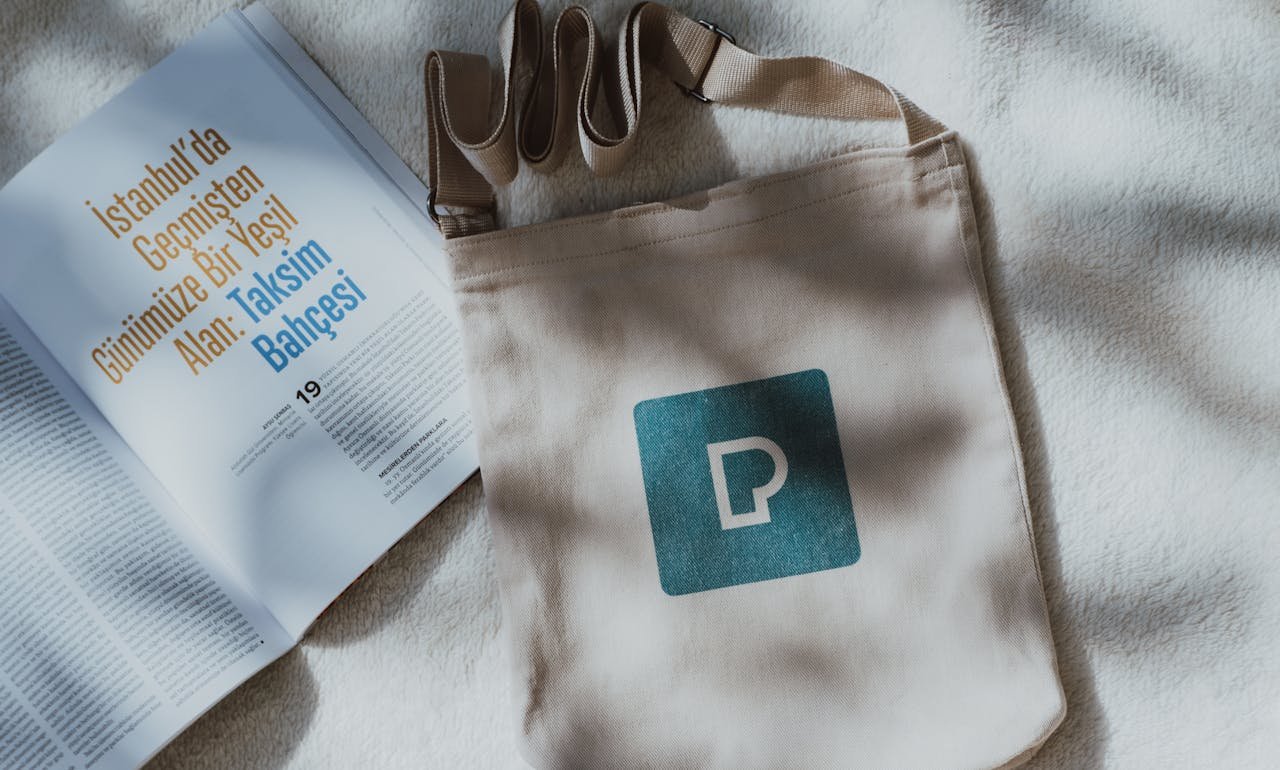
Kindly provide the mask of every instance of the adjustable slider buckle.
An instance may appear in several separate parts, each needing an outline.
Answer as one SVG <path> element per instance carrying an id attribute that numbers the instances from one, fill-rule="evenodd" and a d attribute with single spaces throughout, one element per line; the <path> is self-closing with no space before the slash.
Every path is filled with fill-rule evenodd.
<path id="1" fill-rule="evenodd" d="M 697 23 L 711 31 L 732 44 L 736 44 L 736 39 L 732 34 L 712 22 L 705 19 L 696 19 Z"/>
<path id="2" fill-rule="evenodd" d="M 428 196 L 426 210 L 429 217 L 437 229 L 441 229 L 441 212 L 437 210 L 437 193 L 436 188 L 432 187 L 428 189 Z M 494 214 L 496 211 L 496 201 L 491 200 L 488 206 L 479 211 L 485 213 Z M 447 216 L 454 216 L 451 214 L 444 214 Z"/>
<path id="3" fill-rule="evenodd" d="M 705 69 L 695 87 L 686 87 L 676 82 L 676 86 L 686 95 L 693 98 L 702 103 L 708 103 L 712 101 L 701 92 L 701 84 L 706 75 Z M 736 39 L 732 34 L 710 21 L 701 18 L 696 20 L 697 23 L 715 34 L 720 38 L 732 44 L 736 44 Z M 716 43 L 718 49 L 719 41 Z"/>
<path id="4" fill-rule="evenodd" d="M 436 209 L 436 191 L 435 187 L 428 188 L 428 197 L 426 209 L 428 215 L 438 230 L 440 227 L 440 216 Z"/>

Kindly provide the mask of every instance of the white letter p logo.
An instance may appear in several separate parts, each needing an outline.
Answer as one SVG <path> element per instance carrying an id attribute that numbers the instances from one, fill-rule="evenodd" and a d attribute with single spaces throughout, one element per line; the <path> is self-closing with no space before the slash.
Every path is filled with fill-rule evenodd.
<path id="1" fill-rule="evenodd" d="M 757 435 L 733 440 L 707 444 L 707 451 L 720 521 L 722 530 L 767 523 L 771 522 L 767 499 L 779 491 L 787 478 L 788 470 L 787 460 L 781 448 L 771 440 Z M 752 489 L 754 510 L 739 514 L 734 514 L 731 507 L 723 460 L 723 456 L 752 450 L 760 450 L 768 454 L 774 465 L 774 474 L 766 484 Z"/>

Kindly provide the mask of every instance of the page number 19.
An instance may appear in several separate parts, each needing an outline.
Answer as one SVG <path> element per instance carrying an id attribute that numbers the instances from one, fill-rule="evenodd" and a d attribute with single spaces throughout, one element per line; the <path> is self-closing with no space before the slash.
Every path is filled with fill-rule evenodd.
<path id="1" fill-rule="evenodd" d="M 296 391 L 295 396 L 296 400 L 300 400 L 305 404 L 310 404 L 312 400 L 318 397 L 321 392 L 321 387 L 316 381 L 312 380 L 306 382 L 301 390 Z"/>

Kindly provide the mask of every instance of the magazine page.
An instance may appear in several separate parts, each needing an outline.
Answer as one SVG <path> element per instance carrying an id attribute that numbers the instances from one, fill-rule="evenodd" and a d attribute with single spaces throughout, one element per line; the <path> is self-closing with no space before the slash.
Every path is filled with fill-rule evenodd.
<path id="1" fill-rule="evenodd" d="M 297 637 L 343 589 L 477 468 L 465 395 L 455 311 L 446 285 L 438 235 L 403 186 L 406 173 L 389 174 L 355 137 L 369 128 L 342 122 L 238 11 L 222 17 L 46 151 L 0 191 L 0 228 L 8 239 L 0 271 L 0 290 L 83 391 L 289 632 Z"/>
<path id="2" fill-rule="evenodd" d="M 234 687 L 293 646 L 291 636 L 210 551 L 170 499 L 4 303 L 0 301 L 0 768 L 131 768 L 137 766 Z"/>

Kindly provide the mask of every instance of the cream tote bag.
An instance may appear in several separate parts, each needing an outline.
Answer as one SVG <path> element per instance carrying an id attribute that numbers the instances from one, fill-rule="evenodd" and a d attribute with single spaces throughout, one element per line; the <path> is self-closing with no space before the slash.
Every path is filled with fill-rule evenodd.
<path id="1" fill-rule="evenodd" d="M 538 5 L 519 1 L 501 27 L 504 82 L 490 117 L 491 69 L 483 56 L 436 51 L 426 58 L 432 202 L 450 254 L 510 649 L 523 751 L 530 763 L 543 768 L 985 768 L 1015 765 L 1029 757 L 1063 719 L 1064 704 L 1031 532 L 1021 460 L 988 306 L 965 162 L 957 138 L 895 91 L 866 76 L 819 58 L 765 59 L 741 50 L 726 33 L 653 3 L 636 6 L 610 50 L 580 7 L 562 12 L 545 55 Z M 522 161 L 538 170 L 554 169 L 576 132 L 588 163 L 600 174 L 620 170 L 640 123 L 642 72 L 715 103 L 834 118 L 901 121 L 907 145 L 854 152 L 788 173 L 742 181 L 668 201 L 527 227 L 496 230 L 491 186 L 510 182 Z M 597 93 L 616 120 L 598 121 Z"/>

